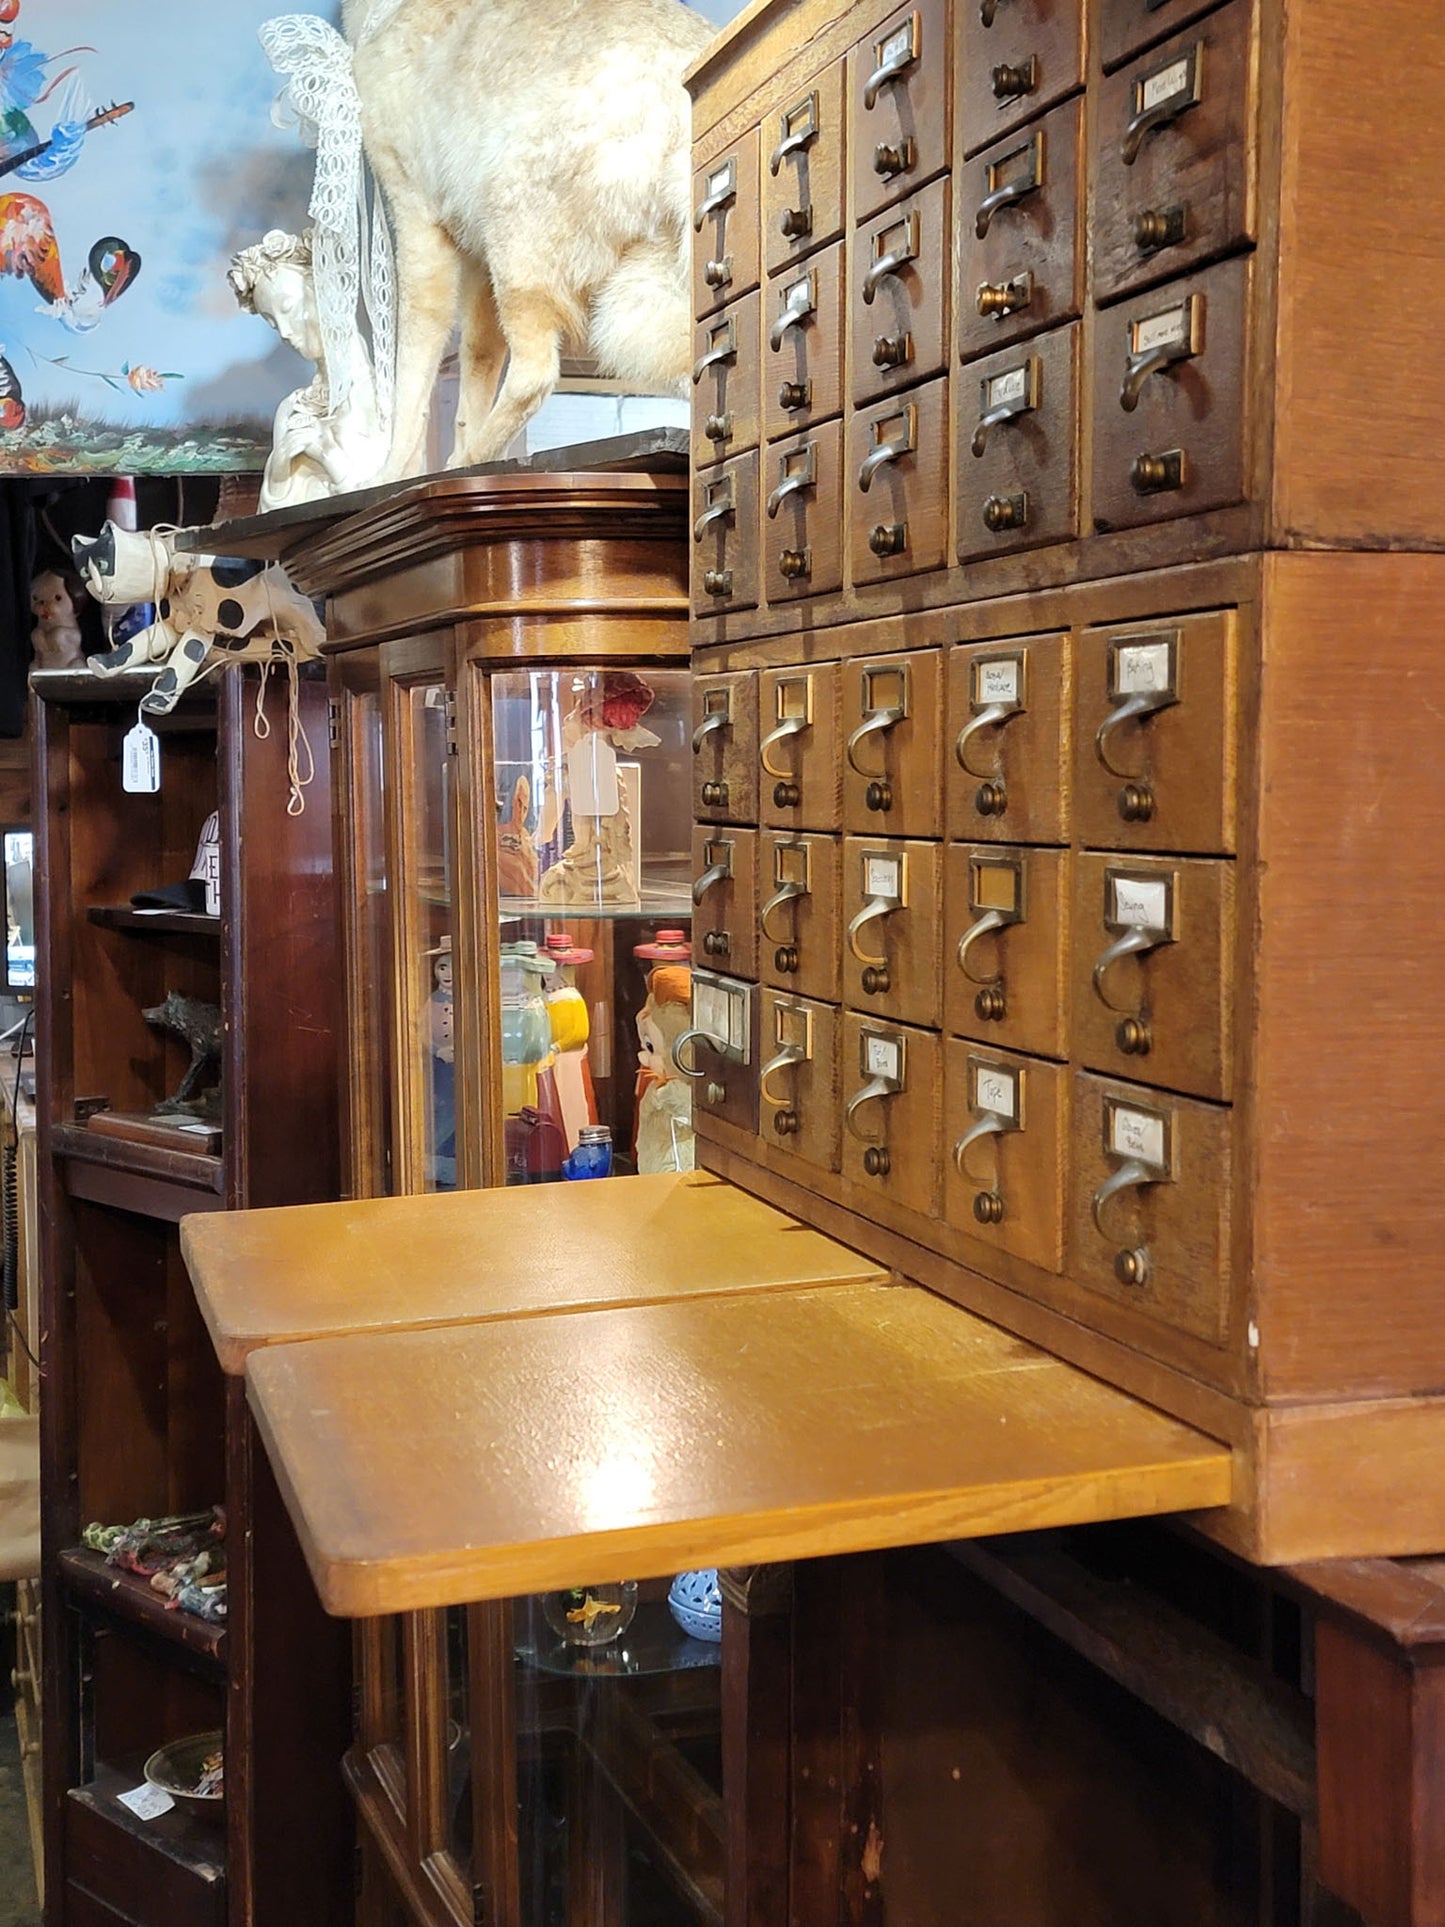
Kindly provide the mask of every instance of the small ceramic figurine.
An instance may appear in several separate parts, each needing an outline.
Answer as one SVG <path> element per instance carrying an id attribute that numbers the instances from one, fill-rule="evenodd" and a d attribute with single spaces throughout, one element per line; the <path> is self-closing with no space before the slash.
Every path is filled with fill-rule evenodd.
<path id="1" fill-rule="evenodd" d="M 266 465 L 258 504 L 262 511 L 317 500 L 370 482 L 385 456 L 389 440 L 381 427 L 370 357 L 360 333 L 352 333 L 345 389 L 333 402 L 332 391 L 344 386 L 330 381 L 313 285 L 311 236 L 271 230 L 257 243 L 237 253 L 227 276 L 240 307 L 265 319 L 294 350 L 318 366 L 310 386 L 292 392 L 280 403 L 274 422 L 272 451 Z"/>
<path id="2" fill-rule="evenodd" d="M 648 996 L 637 1019 L 639 1041 L 638 1110 L 636 1167 L 639 1174 L 693 1169 L 694 1163 L 690 1084 L 677 1070 L 673 1056 L 674 1045 L 691 1022 L 691 969 L 685 964 L 668 964 L 655 967 L 648 976 Z"/>
<path id="3" fill-rule="evenodd" d="M 83 667 L 85 661 L 82 637 L 76 616 L 86 593 L 78 578 L 69 572 L 51 569 L 39 573 L 31 584 L 31 608 L 36 620 L 31 636 L 35 665 L 39 669 L 65 669 Z"/>
<path id="4" fill-rule="evenodd" d="M 637 843 L 641 772 L 636 764 L 619 765 L 617 751 L 653 747 L 661 740 L 639 721 L 653 703 L 655 691 L 642 678 L 627 670 L 608 670 L 591 679 L 564 720 L 565 796 L 570 807 L 573 841 L 559 859 L 541 877 L 536 895 L 545 902 L 576 905 L 634 905 L 640 902 Z M 564 792 L 555 790 L 539 837 L 544 844 L 554 834 Z"/>
<path id="5" fill-rule="evenodd" d="M 181 1115 L 219 1124 L 221 1117 L 221 1094 L 218 1082 L 221 1066 L 222 1014 L 219 1006 L 170 991 L 162 1004 L 140 1012 L 147 1024 L 176 1036 L 190 1048 L 191 1060 L 176 1092 L 153 1107 L 155 1116 Z"/>
<path id="6" fill-rule="evenodd" d="M 525 774 L 519 774 L 514 783 L 509 817 L 498 827 L 498 890 L 502 896 L 530 899 L 537 895 L 539 875 L 538 854 L 528 824 L 532 788 Z"/>

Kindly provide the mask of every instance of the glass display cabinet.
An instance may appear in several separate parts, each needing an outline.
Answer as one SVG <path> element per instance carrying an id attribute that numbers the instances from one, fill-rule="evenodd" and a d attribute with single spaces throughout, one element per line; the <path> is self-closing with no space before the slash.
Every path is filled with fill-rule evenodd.
<path id="1" fill-rule="evenodd" d="M 692 1168 L 691 1082 L 676 1069 L 672 1048 L 691 1023 L 693 717 L 688 663 L 684 465 L 666 455 L 650 469 L 567 474 L 517 470 L 429 483 L 296 527 L 285 561 L 296 582 L 327 599 L 337 862 L 343 900 L 347 1053 L 344 1132 L 354 1198 Z M 364 1918 L 372 1922 L 722 1921 L 719 1644 L 687 1635 L 668 1608 L 666 1578 L 613 1599 L 614 1588 L 363 1622 L 358 1638 L 360 1723 L 347 1771 L 363 1822 Z"/>

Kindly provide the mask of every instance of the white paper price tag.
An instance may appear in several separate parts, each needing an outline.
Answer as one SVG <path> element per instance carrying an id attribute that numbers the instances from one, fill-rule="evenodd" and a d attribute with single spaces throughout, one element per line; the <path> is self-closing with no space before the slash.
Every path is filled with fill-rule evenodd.
<path id="1" fill-rule="evenodd" d="M 128 793 L 154 793 L 160 789 L 160 751 L 158 737 L 145 723 L 137 723 L 124 737 L 122 779 L 124 791 Z"/>
<path id="2" fill-rule="evenodd" d="M 148 1783 L 144 1783 L 134 1789 L 116 1796 L 119 1802 L 143 1821 L 153 1820 L 172 1810 L 175 1804 L 171 1796 L 159 1788 Z"/>

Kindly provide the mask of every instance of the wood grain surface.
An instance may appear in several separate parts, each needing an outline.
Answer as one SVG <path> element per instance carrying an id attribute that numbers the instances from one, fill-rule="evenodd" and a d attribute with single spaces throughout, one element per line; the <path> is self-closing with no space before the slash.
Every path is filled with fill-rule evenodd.
<path id="1" fill-rule="evenodd" d="M 599 1312 L 585 1319 L 538 1319 L 283 1346 L 254 1355 L 248 1366 L 249 1397 L 326 1609 L 347 1616 L 429 1607 L 702 1565 L 775 1561 L 1022 1528 L 1224 1504 L 1231 1490 L 1226 1449 L 918 1289 L 866 1284 L 813 1292 L 757 1294 Z"/>

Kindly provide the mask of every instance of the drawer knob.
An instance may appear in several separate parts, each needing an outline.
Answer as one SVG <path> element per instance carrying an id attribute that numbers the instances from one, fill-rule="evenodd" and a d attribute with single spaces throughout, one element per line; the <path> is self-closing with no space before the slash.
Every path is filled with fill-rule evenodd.
<path id="1" fill-rule="evenodd" d="M 1152 1032 L 1149 1023 L 1138 1016 L 1131 1016 L 1122 1020 L 1116 1028 L 1115 1034 L 1117 1046 L 1123 1054 L 1142 1056 L 1149 1054 L 1152 1046 Z"/>
<path id="2" fill-rule="evenodd" d="M 913 345 L 910 333 L 902 333 L 876 337 L 872 348 L 872 359 L 875 365 L 881 369 L 895 368 L 906 364 L 913 359 Z"/>
<path id="3" fill-rule="evenodd" d="M 981 1191 L 975 1194 L 972 1203 L 973 1216 L 980 1225 L 996 1225 L 1003 1220 L 1005 1213 L 1004 1201 L 1000 1194 L 994 1191 Z"/>
<path id="4" fill-rule="evenodd" d="M 773 1128 L 776 1134 L 783 1136 L 796 1134 L 800 1127 L 797 1112 L 788 1108 L 773 1113 Z"/>
<path id="5" fill-rule="evenodd" d="M 885 813 L 891 810 L 893 803 L 893 794 L 891 784 L 887 779 L 876 779 L 869 782 L 865 791 L 865 807 L 876 813 Z"/>
<path id="6" fill-rule="evenodd" d="M 1137 823 L 1149 822 L 1153 817 L 1156 805 L 1153 791 L 1146 786 L 1131 782 L 1121 787 L 1116 799 L 1118 812 L 1123 821 Z"/>
<path id="7" fill-rule="evenodd" d="M 725 441 L 731 437 L 733 430 L 733 421 L 730 413 L 707 415 L 704 426 L 704 436 L 714 443 Z"/>
<path id="8" fill-rule="evenodd" d="M 1146 255 L 1183 242 L 1186 234 L 1186 211 L 1183 205 L 1175 205 L 1164 209 L 1145 209 L 1135 216 L 1133 224 L 1133 238 L 1140 253 Z"/>
<path id="9" fill-rule="evenodd" d="M 725 931 L 709 931 L 705 933 L 703 943 L 704 953 L 710 957 L 725 958 L 730 954 L 730 934 Z"/>
<path id="10" fill-rule="evenodd" d="M 1037 89 L 1037 57 L 1031 54 L 1026 60 L 1019 64 L 1000 63 L 992 69 L 991 80 L 993 94 L 998 101 L 1006 101 L 1029 95 Z"/>
<path id="11" fill-rule="evenodd" d="M 871 552 L 880 559 L 902 554 L 907 548 L 907 524 L 879 525 L 871 530 L 868 540 Z"/>
<path id="12" fill-rule="evenodd" d="M 715 289 L 720 289 L 728 285 L 732 280 L 731 265 L 731 256 L 705 262 L 703 276 L 706 286 Z"/>
<path id="13" fill-rule="evenodd" d="M 1000 985 L 992 985 L 979 991 L 974 998 L 975 1013 L 981 1021 L 990 1022 L 1002 1021 L 1007 1015 L 1006 994 Z"/>
<path id="14" fill-rule="evenodd" d="M 704 806 L 712 808 L 726 807 L 728 800 L 728 784 L 722 781 L 706 781 L 701 786 L 700 797 Z"/>
<path id="15" fill-rule="evenodd" d="M 880 177 L 889 178 L 909 170 L 913 166 L 915 150 L 912 139 L 906 137 L 897 143 L 881 142 L 875 148 L 873 163 L 875 171 Z"/>
<path id="16" fill-rule="evenodd" d="M 794 580 L 808 577 L 811 572 L 810 551 L 785 549 L 780 552 L 778 563 L 779 571 L 785 579 Z"/>
<path id="17" fill-rule="evenodd" d="M 976 309 L 981 318 L 1002 319 L 1013 313 L 1026 309 L 1031 305 L 1034 288 L 1032 270 L 1027 270 L 1007 281 L 996 284 L 981 283 L 976 292 Z"/>
<path id="18" fill-rule="evenodd" d="M 725 1085 L 715 1081 L 711 1081 L 706 1084 L 704 1094 L 706 1100 L 709 1105 L 717 1106 L 725 1102 L 727 1094 Z"/>
<path id="19" fill-rule="evenodd" d="M 882 1177 L 888 1175 L 891 1165 L 890 1154 L 885 1146 L 870 1146 L 865 1150 L 862 1161 L 864 1169 L 867 1174 L 874 1177 Z"/>
<path id="20" fill-rule="evenodd" d="M 774 952 L 774 967 L 782 974 L 796 974 L 800 966 L 798 945 L 793 944 L 779 946 Z"/>
<path id="21" fill-rule="evenodd" d="M 733 592 L 733 575 L 731 570 L 708 569 L 704 572 L 703 581 L 704 592 L 711 597 L 723 598 L 731 596 Z"/>
<path id="22" fill-rule="evenodd" d="M 870 965 L 862 971 L 861 982 L 864 992 L 869 995 L 880 995 L 887 994 L 892 986 L 889 968 L 885 965 L 880 967 Z"/>
<path id="23" fill-rule="evenodd" d="M 800 785 L 794 781 L 779 781 L 774 787 L 773 796 L 774 806 L 780 809 L 796 809 L 801 803 L 801 792 Z"/>
<path id="24" fill-rule="evenodd" d="M 809 407 L 811 400 L 811 381 L 798 382 L 787 381 L 781 384 L 778 393 L 779 407 L 786 412 L 796 412 Z"/>
<path id="25" fill-rule="evenodd" d="M 1007 808 L 1007 794 L 1005 784 L 997 779 L 981 783 L 975 793 L 974 804 L 977 813 L 985 817 L 1003 816 Z"/>
<path id="26" fill-rule="evenodd" d="M 813 225 L 813 215 L 811 205 L 799 208 L 791 208 L 785 211 L 780 222 L 781 231 L 785 238 L 794 239 L 805 237 L 811 233 Z"/>
<path id="27" fill-rule="evenodd" d="M 1151 1274 L 1150 1256 L 1146 1247 L 1118 1250 L 1114 1260 L 1114 1273 L 1119 1282 L 1127 1286 L 1142 1287 L 1148 1284 Z"/>
<path id="28" fill-rule="evenodd" d="M 1134 459 L 1130 474 L 1131 484 L 1138 494 L 1149 494 L 1177 491 L 1185 485 L 1185 460 L 1184 451 L 1176 449 L 1157 454 L 1142 453 Z"/>
<path id="29" fill-rule="evenodd" d="M 994 534 L 1027 528 L 1029 516 L 1029 505 L 1027 491 L 1013 496 L 990 495 L 983 504 L 982 517 L 986 529 Z"/>

